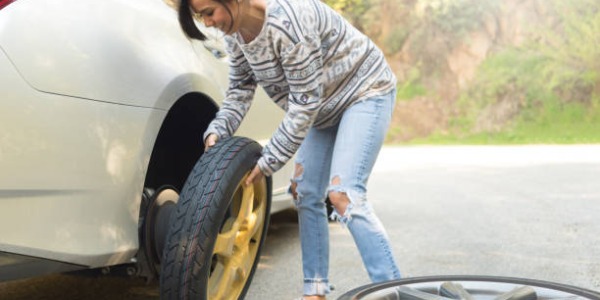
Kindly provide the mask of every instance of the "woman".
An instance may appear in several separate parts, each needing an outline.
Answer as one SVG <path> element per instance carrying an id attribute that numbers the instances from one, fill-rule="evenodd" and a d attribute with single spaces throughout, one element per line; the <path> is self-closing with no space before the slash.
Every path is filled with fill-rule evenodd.
<path id="1" fill-rule="evenodd" d="M 203 40 L 207 37 L 194 25 L 194 17 L 202 20 L 207 27 L 214 27 L 224 32 L 230 63 L 230 85 L 221 109 L 204 134 L 205 146 L 210 148 L 221 138 L 233 135 L 250 106 L 256 86 L 260 84 L 278 106 L 286 111 L 284 119 L 264 149 L 261 157 L 247 179 L 246 184 L 276 172 L 296 153 L 296 168 L 290 189 L 298 209 L 304 276 L 304 299 L 323 299 L 330 290 L 328 279 L 329 247 L 328 226 L 325 199 L 327 195 L 335 209 L 332 216 L 350 229 L 372 282 L 396 279 L 400 276 L 385 230 L 366 199 L 367 181 L 381 146 L 391 118 L 395 97 L 396 80 L 379 49 L 366 37 L 344 20 L 340 15 L 318 0 L 180 0 L 179 19 L 183 30 L 189 37 Z"/>

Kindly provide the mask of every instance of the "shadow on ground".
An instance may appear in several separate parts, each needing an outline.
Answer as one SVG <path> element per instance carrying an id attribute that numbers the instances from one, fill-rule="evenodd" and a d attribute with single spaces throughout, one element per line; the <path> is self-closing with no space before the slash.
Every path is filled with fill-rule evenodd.
<path id="1" fill-rule="evenodd" d="M 82 274 L 57 274 L 0 283 L 0 300 L 53 300 L 57 299 L 68 300 L 156 300 L 160 299 L 158 282 L 146 283 L 144 279 L 124 276 L 102 275 L 95 273 L 86 273 Z M 295 210 L 286 210 L 272 216 L 265 248 L 270 249 L 270 238 L 276 239 L 283 236 L 289 236 L 291 230 L 296 233 L 297 216 Z M 273 253 L 277 253 L 276 249 L 271 249 Z"/>

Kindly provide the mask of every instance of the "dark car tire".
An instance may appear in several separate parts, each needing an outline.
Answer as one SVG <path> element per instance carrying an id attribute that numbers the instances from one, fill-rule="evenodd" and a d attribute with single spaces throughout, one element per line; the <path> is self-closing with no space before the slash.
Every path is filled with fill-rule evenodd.
<path id="1" fill-rule="evenodd" d="M 468 296 L 478 299 L 491 299 L 496 291 L 486 288 L 484 284 L 512 284 L 516 288 L 530 287 L 532 293 L 539 291 L 552 294 L 553 292 L 562 293 L 557 298 L 546 295 L 539 299 L 578 299 L 582 299 L 600 300 L 600 293 L 593 291 L 573 286 L 557 283 L 531 279 L 493 276 L 457 275 L 443 275 L 437 276 L 415 277 L 370 284 L 354 289 L 340 296 L 337 300 L 350 300 L 367 299 L 371 300 L 380 299 L 384 299 L 388 300 L 409 298 L 420 299 L 442 299 L 438 296 L 445 296 L 446 298 L 467 298 L 454 295 L 449 295 L 444 293 L 440 288 L 440 282 L 448 282 L 462 284 L 474 282 L 480 285 L 471 292 L 474 294 Z M 410 290 L 408 290 L 409 294 L 397 292 L 399 288 L 410 288 L 423 294 L 415 294 Z M 526 289 L 519 299 L 537 298 L 526 294 Z M 563 294 L 570 294 L 566 298 Z"/>
<path id="2" fill-rule="evenodd" d="M 160 288 L 161 299 L 188 299 L 192 300 L 223 299 L 242 299 L 247 291 L 259 260 L 260 251 L 265 239 L 268 225 L 271 200 L 271 187 L 270 178 L 265 178 L 260 182 L 246 187 L 243 182 L 260 156 L 261 146 L 248 138 L 234 137 L 220 141 L 202 156 L 194 167 L 183 188 L 175 212 L 172 216 L 161 263 Z"/>

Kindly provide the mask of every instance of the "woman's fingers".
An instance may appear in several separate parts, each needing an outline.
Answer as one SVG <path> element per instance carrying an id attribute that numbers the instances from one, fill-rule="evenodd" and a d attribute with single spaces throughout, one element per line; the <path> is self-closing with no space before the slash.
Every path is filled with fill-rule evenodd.
<path id="1" fill-rule="evenodd" d="M 205 152 L 211 147 L 215 145 L 218 139 L 218 136 L 215 134 L 209 134 L 206 139 L 205 142 Z"/>
<path id="2" fill-rule="evenodd" d="M 264 176 L 258 165 L 255 165 L 255 166 L 251 172 L 246 179 L 245 184 L 247 186 L 251 185 L 251 184 L 259 182 Z"/>

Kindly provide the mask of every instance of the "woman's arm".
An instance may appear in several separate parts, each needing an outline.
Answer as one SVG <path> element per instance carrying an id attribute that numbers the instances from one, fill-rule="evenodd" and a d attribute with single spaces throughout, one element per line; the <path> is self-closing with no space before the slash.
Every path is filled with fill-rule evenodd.
<path id="1" fill-rule="evenodd" d="M 232 136 L 239 127 L 244 117 L 250 108 L 254 95 L 257 84 L 253 73 L 240 48 L 232 41 L 228 43 L 228 49 L 230 61 L 229 74 L 229 84 L 224 101 L 215 118 L 209 125 L 203 136 L 203 140 L 206 141 L 208 136 L 212 134 L 216 135 L 218 139 Z"/>

